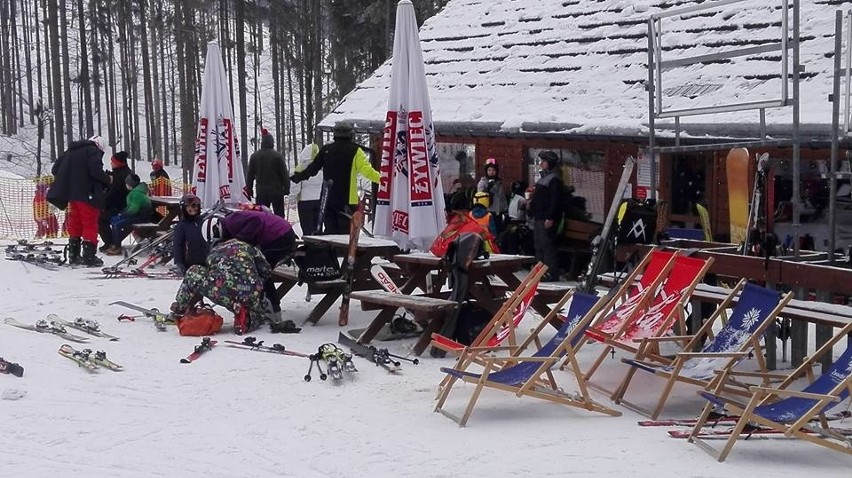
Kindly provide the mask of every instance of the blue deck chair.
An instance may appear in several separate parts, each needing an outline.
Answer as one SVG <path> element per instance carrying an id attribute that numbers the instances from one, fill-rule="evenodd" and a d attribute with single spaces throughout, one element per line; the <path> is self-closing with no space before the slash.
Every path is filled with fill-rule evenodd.
<path id="1" fill-rule="evenodd" d="M 520 397 L 526 395 L 554 402 L 598 412 L 613 416 L 621 416 L 619 412 L 594 402 L 591 398 L 574 355 L 574 347 L 583 339 L 585 331 L 605 301 L 599 300 L 596 296 L 572 292 L 571 303 L 564 323 L 553 337 L 530 356 L 518 355 L 534 339 L 533 335 L 518 347 L 469 347 L 464 350 L 454 368 L 440 368 L 449 378 L 440 395 L 435 410 L 454 420 L 461 426 L 465 426 L 482 391 L 486 387 L 512 392 Z M 463 415 L 459 417 L 444 410 L 443 406 L 453 386 L 459 379 L 476 385 Z M 550 370 L 562 357 L 568 356 L 580 389 L 577 394 L 567 394 L 558 388 Z M 510 348 L 513 352 L 509 357 L 497 357 L 485 355 Z M 485 370 L 481 373 L 470 372 L 466 369 L 474 363 L 482 364 Z M 533 334 L 536 338 L 543 325 Z M 541 324 L 547 324 L 548 320 L 543 320 Z"/>
<path id="2" fill-rule="evenodd" d="M 765 329 L 792 297 L 792 292 L 782 296 L 776 291 L 764 288 L 741 280 L 733 290 L 693 337 L 675 336 L 648 338 L 639 349 L 635 359 L 621 359 L 632 367 L 612 397 L 613 401 L 624 405 L 654 419 L 659 417 L 675 383 L 679 381 L 711 389 L 721 377 L 716 371 L 732 367 L 749 354 L 751 350 L 760 350 L 759 342 Z M 656 406 L 652 413 L 624 399 L 633 374 L 639 369 L 668 379 Z M 650 344 L 668 340 L 679 341 L 690 340 L 684 347 L 685 352 L 679 352 L 669 365 L 658 361 L 650 362 L 644 359 Z M 717 334 L 713 335 L 712 328 L 716 320 L 725 316 L 727 307 L 741 289 L 740 296 L 727 321 Z M 766 370 L 765 360 L 762 353 L 754 353 L 761 370 Z M 726 384 L 720 391 L 744 394 L 745 390 L 730 387 Z M 699 352 L 687 352 L 698 349 L 705 336 L 712 338 Z"/>
<path id="3" fill-rule="evenodd" d="M 852 439 L 832 430 L 830 423 L 825 417 L 825 413 L 849 397 L 852 392 L 852 335 L 851 322 L 806 360 L 781 383 L 776 388 L 762 387 L 751 387 L 753 394 L 747 404 L 740 403 L 715 393 L 700 391 L 700 395 L 708 401 L 688 440 L 695 443 L 720 461 L 724 461 L 747 424 L 753 423 L 783 432 L 785 436 L 800 438 L 825 447 L 848 454 L 852 454 Z M 714 406 L 723 406 L 729 413 L 741 416 L 721 452 L 695 436 L 705 424 Z M 846 349 L 821 376 L 813 380 L 813 365 L 826 353 L 831 354 L 833 345 L 846 336 Z M 807 376 L 810 384 L 800 391 L 789 390 L 788 386 L 802 375 Z M 731 373 L 727 368 L 723 373 Z"/>

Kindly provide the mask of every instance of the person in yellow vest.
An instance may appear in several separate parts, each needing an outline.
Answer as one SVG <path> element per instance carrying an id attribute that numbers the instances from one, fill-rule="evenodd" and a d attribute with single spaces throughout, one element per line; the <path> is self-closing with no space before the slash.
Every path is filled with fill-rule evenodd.
<path id="1" fill-rule="evenodd" d="M 496 221 L 489 209 L 490 199 L 488 192 L 481 191 L 474 194 L 472 208 L 470 212 L 470 217 L 484 228 L 487 229 L 495 238 L 497 235 L 497 226 Z"/>

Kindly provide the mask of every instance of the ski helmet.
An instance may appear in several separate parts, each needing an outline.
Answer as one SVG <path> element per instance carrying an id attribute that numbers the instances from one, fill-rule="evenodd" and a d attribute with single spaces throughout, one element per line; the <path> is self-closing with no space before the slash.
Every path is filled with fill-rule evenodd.
<path id="1" fill-rule="evenodd" d="M 473 199 L 473 206 L 478 204 L 484 206 L 486 208 L 490 206 L 490 197 L 488 193 L 480 191 L 474 194 Z"/>
<path id="2" fill-rule="evenodd" d="M 201 212 L 201 201 L 199 197 L 191 193 L 187 193 L 181 198 L 180 203 L 180 213 L 182 218 L 193 218 L 198 216 Z M 192 214 L 188 209 L 191 205 L 197 207 Z"/>

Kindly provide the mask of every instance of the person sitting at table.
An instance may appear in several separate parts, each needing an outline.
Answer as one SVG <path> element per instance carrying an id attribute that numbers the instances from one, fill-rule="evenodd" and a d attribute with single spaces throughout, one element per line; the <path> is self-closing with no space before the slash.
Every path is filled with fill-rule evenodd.
<path id="1" fill-rule="evenodd" d="M 108 255 L 118 255 L 122 254 L 123 250 L 121 246 L 122 241 L 131 233 L 131 225 L 150 221 L 153 209 L 151 201 L 148 195 L 148 186 L 140 180 L 139 176 L 135 174 L 131 174 L 126 177 L 125 183 L 126 187 L 129 191 L 127 198 L 127 207 L 111 219 L 110 225 L 113 233 L 111 246 L 104 253 Z"/>
<path id="2" fill-rule="evenodd" d="M 120 151 L 113 154 L 110 159 L 111 171 L 107 173 L 111 181 L 105 196 L 104 208 L 99 218 L 98 228 L 100 237 L 104 244 L 98 249 L 102 252 L 106 252 L 113 243 L 113 233 L 110 225 L 112 218 L 119 214 L 126 206 L 126 198 L 129 192 L 125 185 L 126 177 L 132 173 L 131 169 L 127 166 L 128 153 L 124 151 Z"/>
<path id="3" fill-rule="evenodd" d="M 199 197 L 188 192 L 181 198 L 180 205 L 179 221 L 174 227 L 172 243 L 174 269 L 177 274 L 183 276 L 188 268 L 194 265 L 204 265 L 209 251 L 209 246 L 202 233 L 201 201 Z"/>
<path id="4" fill-rule="evenodd" d="M 291 225 L 286 219 L 265 211 L 242 210 L 233 212 L 220 221 L 222 239 L 236 238 L 259 248 L 267 261 L 274 269 L 279 262 L 287 259 L 295 252 L 297 236 Z M 272 332 L 288 332 L 290 327 L 283 319 L 281 312 L 280 302 L 277 296 L 274 284 L 271 275 L 265 279 L 264 286 L 265 295 L 271 304 L 272 312 L 270 318 Z"/>
<path id="5" fill-rule="evenodd" d="M 437 237 L 430 248 L 430 252 L 439 257 L 445 257 L 450 244 L 454 240 L 462 233 L 467 232 L 472 232 L 480 235 L 484 243 L 486 251 L 490 253 L 499 253 L 500 250 L 494 237 L 489 230 L 481 225 L 470 216 L 470 207 L 467 198 L 463 195 L 454 195 L 451 199 L 447 206 L 449 210 L 448 215 L 447 225 Z"/>
<path id="6" fill-rule="evenodd" d="M 264 307 L 263 284 L 271 275 L 271 268 L 258 248 L 237 239 L 230 239 L 213 246 L 204 265 L 192 265 L 187 271 L 170 308 L 173 318 L 180 318 L 205 297 L 235 314 L 235 327 L 242 333 L 255 329 L 264 322 Z M 237 323 L 242 321 L 243 316 L 246 323 Z M 244 309 L 245 315 L 240 317 Z"/>
<path id="7" fill-rule="evenodd" d="M 474 194 L 472 208 L 470 212 L 471 218 L 489 231 L 492 235 L 496 237 L 498 233 L 496 218 L 493 213 L 489 211 L 489 196 L 487 192 L 478 192 Z"/>

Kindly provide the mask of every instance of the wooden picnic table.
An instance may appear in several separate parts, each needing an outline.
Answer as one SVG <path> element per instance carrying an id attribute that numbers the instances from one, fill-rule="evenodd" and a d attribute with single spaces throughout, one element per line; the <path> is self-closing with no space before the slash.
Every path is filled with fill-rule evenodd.
<path id="1" fill-rule="evenodd" d="M 370 270 L 373 258 L 380 257 L 390 257 L 400 252 L 399 247 L 392 241 L 383 239 L 367 237 L 361 235 L 357 246 L 355 264 L 353 270 L 353 291 L 374 290 L 382 288 L 372 277 Z M 322 299 L 318 302 L 304 322 L 315 325 L 320 320 L 343 293 L 346 283 L 341 279 L 311 283 L 306 284 L 308 293 L 321 295 Z M 348 252 L 349 236 L 342 234 L 333 235 L 313 235 L 303 236 L 302 240 L 307 244 L 332 247 L 339 257 L 345 257 Z M 298 284 L 298 272 L 293 266 L 279 266 L 274 269 L 272 275 L 273 281 L 281 284 L 275 289 L 279 300 Z"/>
<path id="2" fill-rule="evenodd" d="M 181 196 L 151 196 L 150 198 L 152 205 L 155 209 L 162 206 L 166 208 L 167 212 L 157 224 L 160 230 L 167 230 L 179 215 L 180 213 L 180 202 L 182 198 Z"/>
<path id="3" fill-rule="evenodd" d="M 523 266 L 535 263 L 535 258 L 531 256 L 502 254 L 492 254 L 486 259 L 478 259 L 473 261 L 469 269 L 469 295 L 475 299 L 480 306 L 493 313 L 499 309 L 504 298 L 502 294 L 495 291 L 499 286 L 491 277 L 496 277 L 508 290 L 514 290 L 521 284 L 521 280 L 515 275 Z M 443 262 L 440 258 L 428 252 L 416 252 L 407 254 L 396 255 L 390 259 L 408 273 L 408 279 L 401 289 L 404 294 L 410 294 L 417 285 L 425 282 L 425 278 L 430 272 L 441 269 Z M 550 308 L 548 303 L 553 294 L 537 295 L 531 304 L 535 311 L 544 317 L 549 314 Z M 561 322 L 553 325 L 561 326 Z"/>

